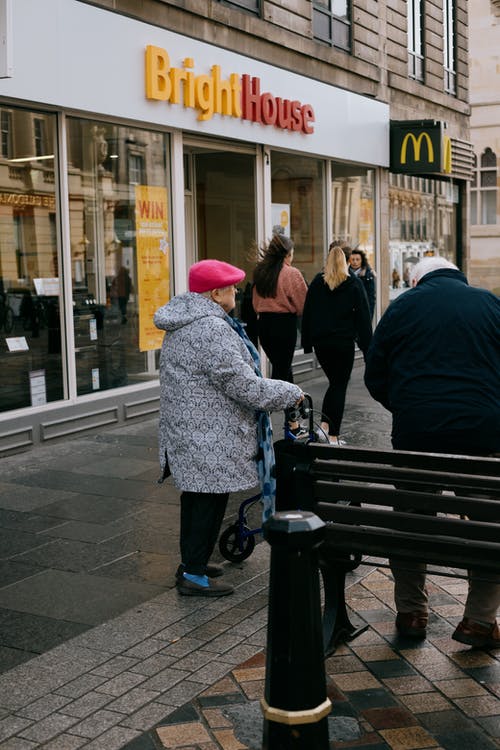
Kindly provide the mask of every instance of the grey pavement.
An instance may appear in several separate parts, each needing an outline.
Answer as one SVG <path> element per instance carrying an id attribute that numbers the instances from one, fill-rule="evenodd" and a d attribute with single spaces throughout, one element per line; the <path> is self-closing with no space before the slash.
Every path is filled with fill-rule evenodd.
<path id="1" fill-rule="evenodd" d="M 237 588 L 234 596 L 210 601 L 178 597 L 173 576 L 178 563 L 179 494 L 170 481 L 157 485 L 156 417 L 143 421 L 0 459 L 0 750 L 96 748 L 111 750 L 125 746 L 231 670 L 234 666 L 257 653 L 265 645 L 268 547 L 259 543 L 250 558 L 241 564 L 226 563 L 226 578 Z M 359 367 L 354 370 L 348 393 L 343 433 L 349 444 L 389 448 L 390 416 L 366 394 Z M 326 381 L 317 375 L 314 380 L 298 379 L 319 410 Z M 232 496 L 225 525 L 232 520 L 244 493 Z M 275 418 L 275 438 L 281 435 L 281 415 Z"/>

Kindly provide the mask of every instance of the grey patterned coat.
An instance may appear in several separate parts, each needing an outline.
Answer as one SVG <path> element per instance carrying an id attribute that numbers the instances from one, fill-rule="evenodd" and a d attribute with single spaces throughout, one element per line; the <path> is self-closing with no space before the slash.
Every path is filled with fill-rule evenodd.
<path id="1" fill-rule="evenodd" d="M 302 393 L 298 386 L 282 381 L 259 377 L 255 372 L 251 355 L 238 333 L 231 328 L 223 308 L 209 299 L 197 293 L 186 293 L 175 297 L 155 313 L 154 322 L 157 327 L 166 331 L 160 359 L 160 409 L 159 440 L 160 460 L 163 469 L 167 455 L 174 482 L 179 490 L 197 492 L 231 492 L 248 489 L 258 484 L 256 461 L 257 443 L 256 410 L 280 410 L 293 405 Z"/>

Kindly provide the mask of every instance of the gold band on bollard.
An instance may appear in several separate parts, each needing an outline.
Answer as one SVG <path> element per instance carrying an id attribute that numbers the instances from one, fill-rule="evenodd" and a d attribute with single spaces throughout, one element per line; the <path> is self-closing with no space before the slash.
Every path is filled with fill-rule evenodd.
<path id="1" fill-rule="evenodd" d="M 315 723 L 327 716 L 330 712 L 332 704 L 329 697 L 321 704 L 315 708 L 297 711 L 289 711 L 271 707 L 263 697 L 260 702 L 263 715 L 266 720 L 289 725 Z"/>

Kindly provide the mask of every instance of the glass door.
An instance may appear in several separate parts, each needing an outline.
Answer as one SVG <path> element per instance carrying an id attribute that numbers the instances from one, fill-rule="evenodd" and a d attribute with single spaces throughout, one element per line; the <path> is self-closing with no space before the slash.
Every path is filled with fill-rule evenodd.
<path id="1" fill-rule="evenodd" d="M 185 146 L 185 204 L 187 251 L 187 264 L 207 258 L 221 260 L 243 268 L 247 275 L 243 286 L 250 283 L 256 259 L 256 241 L 257 235 L 255 153 L 242 153 L 229 150 L 214 150 L 192 146 Z M 237 303 L 241 303 L 243 288 Z M 236 314 L 240 314 L 239 305 Z"/>

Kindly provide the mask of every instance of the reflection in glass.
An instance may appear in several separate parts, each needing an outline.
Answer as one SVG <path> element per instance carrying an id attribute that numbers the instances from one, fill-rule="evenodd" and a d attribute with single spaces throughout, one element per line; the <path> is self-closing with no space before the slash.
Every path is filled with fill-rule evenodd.
<path id="1" fill-rule="evenodd" d="M 390 239 L 389 246 L 391 269 L 391 285 L 389 297 L 393 299 L 409 288 L 412 267 L 422 258 L 439 255 L 456 264 L 458 187 L 447 182 L 414 176 L 411 177 L 391 174 L 389 186 L 389 215 Z"/>
<path id="2" fill-rule="evenodd" d="M 186 147 L 184 160 L 187 255 L 189 262 L 210 258 L 228 262 L 245 270 L 247 277 L 237 295 L 236 316 L 245 318 L 245 290 L 252 277 L 256 257 L 255 246 L 256 237 L 255 176 L 255 154 L 240 153 L 220 150 L 214 151 L 201 148 Z"/>
<path id="3" fill-rule="evenodd" d="M 375 284 L 374 277 L 376 275 L 375 235 L 374 171 L 365 167 L 336 163 L 332 163 L 332 239 L 340 242 L 354 249 L 359 249 L 363 258 L 363 267 L 356 267 L 356 273 L 361 276 L 367 292 L 372 313 L 375 307 Z"/>
<path id="4" fill-rule="evenodd" d="M 67 125 L 69 199 L 77 391 L 79 395 L 138 382 L 155 376 L 156 366 L 154 355 L 139 349 L 139 327 L 144 324 L 139 303 L 146 304 L 138 295 L 138 272 L 144 273 L 144 267 L 138 268 L 136 225 L 136 208 L 149 189 L 155 200 L 144 200 L 144 211 L 156 212 L 147 217 L 153 233 L 156 224 L 166 223 L 168 216 L 167 195 L 166 136 L 158 133 L 104 123 L 70 118 Z M 154 293 L 158 294 L 157 307 L 167 301 L 169 293 L 168 280 L 164 278 Z M 165 237 L 163 250 L 167 253 L 169 240 Z M 155 187 L 161 192 L 153 193 Z"/>
<path id="5" fill-rule="evenodd" d="M 64 398 L 63 371 L 61 357 L 61 293 L 57 241 L 54 161 L 55 147 L 55 117 L 51 115 L 11 107 L 0 109 L 0 411 L 39 405 Z"/>
<path id="6" fill-rule="evenodd" d="M 299 155 L 273 151 L 271 157 L 272 193 L 273 225 L 281 225 L 285 234 L 291 237 L 294 243 L 294 264 L 303 274 L 308 283 L 323 266 L 325 248 L 323 225 L 324 218 L 323 197 L 323 186 L 324 164 L 322 160 Z"/>

